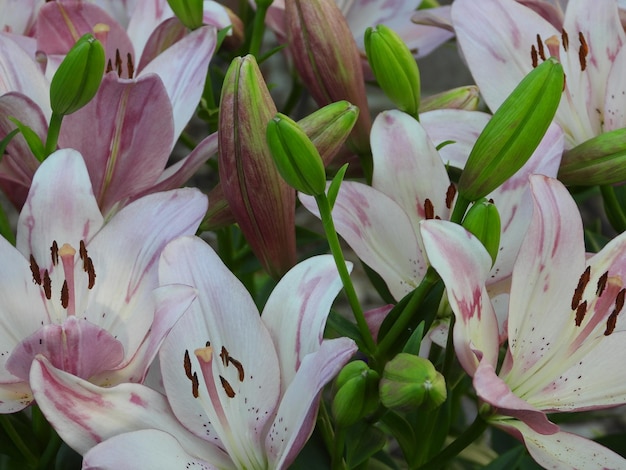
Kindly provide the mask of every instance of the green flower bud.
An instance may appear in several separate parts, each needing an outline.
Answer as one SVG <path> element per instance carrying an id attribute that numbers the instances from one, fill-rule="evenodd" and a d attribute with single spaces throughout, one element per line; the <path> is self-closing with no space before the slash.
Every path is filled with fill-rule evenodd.
<path id="1" fill-rule="evenodd" d="M 380 384 L 380 397 L 384 406 L 391 409 L 410 410 L 424 405 L 427 409 L 434 409 L 441 405 L 447 398 L 445 379 L 434 367 L 430 361 L 421 357 L 406 353 L 400 353 L 396 357 L 386 364 Z"/>
<path id="2" fill-rule="evenodd" d="M 458 109 L 472 111 L 477 111 L 479 103 L 479 91 L 478 87 L 473 85 L 456 88 L 439 93 L 426 98 L 421 102 L 420 111 L 422 113 L 438 109 Z"/>
<path id="3" fill-rule="evenodd" d="M 300 120 L 298 124 L 302 130 L 306 133 L 317 149 L 325 166 L 329 164 L 337 153 L 348 137 L 358 118 L 359 112 L 357 107 L 346 101 L 340 101 L 325 106 Z"/>
<path id="4" fill-rule="evenodd" d="M 565 185 L 581 185 L 585 186 L 611 184 L 622 182 L 626 180 L 626 129 L 622 128 L 601 134 L 565 152 L 559 170 L 558 177 Z"/>
<path id="5" fill-rule="evenodd" d="M 87 104 L 95 95 L 101 83 L 105 67 L 105 53 L 101 43 L 90 34 L 86 34 L 81 37 L 67 54 L 54 75 L 50 87 L 50 100 L 53 113 L 62 116 L 73 113 Z"/>
<path id="6" fill-rule="evenodd" d="M 192 30 L 196 29 L 202 26 L 203 22 L 203 0 L 167 0 L 170 7 L 178 19 L 188 28 Z"/>
<path id="7" fill-rule="evenodd" d="M 564 82 L 563 66 L 555 59 L 550 57 L 527 75 L 497 110 L 475 143 L 458 183 L 459 195 L 468 200 L 475 201 L 485 196 L 502 184 L 521 168 L 531 156 L 543 137 L 555 114 L 560 100 Z"/>
<path id="8" fill-rule="evenodd" d="M 399 109 L 413 116 L 417 116 L 420 102 L 420 77 L 417 63 L 412 53 L 400 37 L 391 29 L 383 25 L 379 25 L 373 28 L 369 27 L 365 32 L 365 46 L 366 54 L 374 76 L 385 93 Z"/>
<path id="9" fill-rule="evenodd" d="M 499 248 L 501 229 L 500 217 L 497 209 L 495 205 L 483 198 L 484 199 L 475 202 L 466 215 L 461 225 L 479 239 L 486 248 L 492 259 L 492 264 L 495 263 Z"/>
<path id="10" fill-rule="evenodd" d="M 337 392 L 333 400 L 332 407 L 332 412 L 338 425 L 344 426 L 348 426 L 355 423 L 360 419 L 375 411 L 378 406 L 378 383 L 379 377 L 378 373 L 370 369 L 364 361 L 353 361 L 345 366 L 337 377 L 336 382 Z"/>
<path id="11" fill-rule="evenodd" d="M 285 181 L 295 189 L 309 195 L 317 196 L 325 193 L 326 179 L 324 166 L 319 153 L 314 145 L 298 124 L 283 114 L 279 113 L 268 123 L 266 136 L 268 145 L 279 172 Z"/>

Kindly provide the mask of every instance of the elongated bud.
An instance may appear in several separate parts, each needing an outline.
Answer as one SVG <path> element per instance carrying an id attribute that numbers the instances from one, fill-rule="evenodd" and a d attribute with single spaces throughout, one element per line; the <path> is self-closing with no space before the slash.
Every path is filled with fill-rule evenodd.
<path id="1" fill-rule="evenodd" d="M 167 0 L 170 7 L 178 19 L 189 29 L 194 30 L 203 25 L 203 0 Z"/>
<path id="2" fill-rule="evenodd" d="M 623 182 L 626 178 L 626 129 L 620 129 L 601 134 L 565 152 L 559 170 L 558 177 L 565 185 L 581 185 L 585 186 L 611 184 Z"/>
<path id="3" fill-rule="evenodd" d="M 420 108 L 420 112 L 425 112 L 440 109 L 459 109 L 463 110 L 474 111 L 478 109 L 479 101 L 479 91 L 478 87 L 473 85 L 455 88 L 428 97 L 422 100 Z"/>
<path id="4" fill-rule="evenodd" d="M 461 225 L 479 239 L 490 255 L 492 259 L 492 265 L 495 263 L 499 248 L 501 229 L 501 225 L 499 213 L 495 205 L 484 198 L 475 202 L 466 215 Z"/>
<path id="5" fill-rule="evenodd" d="M 285 181 L 295 189 L 308 195 L 320 195 L 324 193 L 326 184 L 326 178 L 324 166 L 319 153 L 311 141 L 297 123 L 279 112 L 267 125 L 267 142 L 279 172 Z"/>
<path id="6" fill-rule="evenodd" d="M 81 37 L 67 54 L 54 75 L 50 87 L 50 98 L 52 111 L 56 114 L 62 116 L 70 114 L 85 106 L 95 95 L 102 81 L 105 65 L 105 53 L 101 43 L 90 34 L 86 34 Z"/>
<path id="7" fill-rule="evenodd" d="M 285 19 L 290 50 L 294 59 L 294 63 L 300 76 L 317 103 L 321 106 L 337 101 L 346 100 L 357 106 L 361 111 L 350 140 L 351 144 L 358 153 L 369 153 L 369 134 L 371 127 L 371 119 L 369 115 L 360 55 L 352 33 L 342 13 L 337 6 L 334 0 L 290 0 L 285 3 Z"/>
<path id="8" fill-rule="evenodd" d="M 358 360 L 347 364 L 338 375 L 336 381 L 337 392 L 333 400 L 332 407 L 332 412 L 337 423 L 341 426 L 348 426 L 355 423 L 360 419 L 374 412 L 378 406 L 379 402 L 378 393 L 378 385 L 379 377 L 378 373 L 368 367 L 365 362 Z"/>
<path id="9" fill-rule="evenodd" d="M 313 143 L 317 149 L 325 166 L 329 164 L 337 153 L 348 137 L 358 117 L 359 113 L 358 108 L 346 101 L 340 101 L 325 106 L 300 120 L 298 124 Z"/>
<path id="10" fill-rule="evenodd" d="M 564 82 L 563 68 L 554 58 L 550 58 L 538 66 L 525 77 L 495 113 L 477 140 L 471 152 L 458 184 L 459 195 L 473 202 L 490 193 L 520 169 L 530 157 L 543 137 L 554 116 L 560 100 Z"/>
<path id="11" fill-rule="evenodd" d="M 380 397 L 383 404 L 387 408 L 403 410 L 412 410 L 422 406 L 428 409 L 434 409 L 441 405 L 446 399 L 447 395 L 445 379 L 434 367 L 432 363 L 427 359 L 407 353 L 400 353 L 396 357 L 386 364 L 380 384 Z"/>
<path id="12" fill-rule="evenodd" d="M 219 171 L 222 190 L 231 212 L 256 256 L 268 273 L 275 277 L 279 277 L 295 264 L 295 191 L 287 185 L 278 172 L 266 142 L 266 127 L 276 113 L 276 109 L 254 57 L 250 55 L 234 59 L 226 74 L 223 87 L 219 115 Z"/>
<path id="13" fill-rule="evenodd" d="M 419 70 L 414 56 L 398 34 L 384 25 L 379 25 L 365 30 L 365 48 L 369 64 L 378 83 L 384 92 L 399 109 L 417 118 L 420 102 L 420 95 L 421 91 Z"/>

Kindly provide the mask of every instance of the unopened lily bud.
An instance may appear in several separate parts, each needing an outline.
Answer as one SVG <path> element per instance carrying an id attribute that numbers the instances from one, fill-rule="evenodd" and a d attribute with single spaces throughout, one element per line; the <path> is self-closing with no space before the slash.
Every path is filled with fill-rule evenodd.
<path id="1" fill-rule="evenodd" d="M 102 81 L 105 65 L 105 53 L 102 44 L 89 33 L 81 37 L 67 54 L 52 79 L 50 86 L 50 100 L 53 113 L 62 116 L 73 113 L 87 104 L 95 95 Z"/>
<path id="2" fill-rule="evenodd" d="M 492 259 L 492 264 L 495 263 L 499 248 L 501 229 L 501 225 L 499 213 L 495 205 L 483 198 L 483 199 L 475 202 L 466 215 L 462 223 L 463 227 L 479 239 L 490 255 Z"/>
<path id="3" fill-rule="evenodd" d="M 396 357 L 386 364 L 380 384 L 380 397 L 384 406 L 391 409 L 410 410 L 424 405 L 427 409 L 434 409 L 441 405 L 447 398 L 445 379 L 442 374 L 438 372 L 429 360 L 421 357 L 406 353 L 400 353 Z"/>
<path id="4" fill-rule="evenodd" d="M 369 368 L 365 362 L 358 360 L 347 364 L 339 374 L 336 380 L 336 384 L 337 392 L 333 400 L 332 407 L 332 412 L 337 423 L 342 426 L 348 426 L 355 423 L 360 419 L 374 412 L 378 406 L 379 402 L 378 393 L 378 386 L 379 376 L 377 372 Z"/>
<path id="5" fill-rule="evenodd" d="M 167 0 L 170 7 L 178 19 L 189 29 L 194 30 L 203 25 L 203 0 Z"/>
<path id="6" fill-rule="evenodd" d="M 420 102 L 420 77 L 417 63 L 412 53 L 397 33 L 382 24 L 373 28 L 369 27 L 365 32 L 365 47 L 367 58 L 377 82 L 385 93 L 399 109 L 415 117 L 418 113 Z"/>
<path id="7" fill-rule="evenodd" d="M 501 105 L 487 124 L 475 143 L 458 183 L 459 195 L 470 201 L 475 201 L 485 196 L 498 187 L 520 169 L 530 157 L 542 139 L 556 112 L 562 93 L 564 81 L 563 67 L 555 58 L 549 58 L 528 74 Z"/>
<path id="8" fill-rule="evenodd" d="M 329 164 L 335 156 L 348 137 L 358 117 L 359 111 L 357 107 L 346 101 L 340 101 L 325 106 L 300 120 L 298 124 L 313 143 L 317 149 L 325 166 Z"/>
<path id="9" fill-rule="evenodd" d="M 626 129 L 619 129 L 601 134 L 571 149 L 564 153 L 559 170 L 558 177 L 565 185 L 580 185 L 587 186 L 620 183 L 626 180 Z"/>
<path id="10" fill-rule="evenodd" d="M 440 109 L 459 109 L 463 110 L 474 111 L 478 109 L 479 101 L 479 91 L 478 87 L 473 85 L 456 88 L 439 93 L 423 99 L 420 108 L 420 112 L 425 112 Z"/>
<path id="11" fill-rule="evenodd" d="M 316 102 L 321 106 L 337 101 L 346 100 L 358 107 L 361 111 L 349 142 L 359 154 L 370 153 L 369 135 L 371 127 L 371 118 L 369 114 L 360 54 L 349 26 L 334 0 L 290 0 L 285 3 L 285 18 L 289 45 L 297 71 Z"/>
<path id="12" fill-rule="evenodd" d="M 276 109 L 254 57 L 250 55 L 233 60 L 224 80 L 219 113 L 219 171 L 222 190 L 231 212 L 255 254 L 267 272 L 274 277 L 279 277 L 292 267 L 296 261 L 295 238 L 295 192 L 281 177 L 274 162 L 266 141 L 266 130 L 268 123 L 276 113 Z"/>
<path id="13" fill-rule="evenodd" d="M 267 142 L 279 172 L 285 181 L 291 186 L 304 194 L 316 196 L 325 193 L 326 177 L 323 162 L 316 148 L 308 137 L 295 121 L 282 114 L 278 113 L 267 125 Z"/>

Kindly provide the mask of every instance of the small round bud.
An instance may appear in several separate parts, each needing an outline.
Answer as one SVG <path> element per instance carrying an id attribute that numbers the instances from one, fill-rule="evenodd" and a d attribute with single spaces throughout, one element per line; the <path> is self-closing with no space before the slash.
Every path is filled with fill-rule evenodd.
<path id="1" fill-rule="evenodd" d="M 386 364 L 380 384 L 380 396 L 383 406 L 392 409 L 409 410 L 424 406 L 428 409 L 434 409 L 441 405 L 447 398 L 445 379 L 434 367 L 430 361 L 418 356 L 406 353 L 400 353 L 396 357 Z"/>
<path id="2" fill-rule="evenodd" d="M 348 426 L 353 424 L 363 417 L 368 415 L 375 411 L 378 406 L 378 383 L 379 377 L 378 373 L 370 369 L 364 361 L 353 361 L 345 366 L 337 377 L 336 382 L 337 392 L 333 400 L 332 407 L 332 412 L 337 423 L 341 426 Z"/>

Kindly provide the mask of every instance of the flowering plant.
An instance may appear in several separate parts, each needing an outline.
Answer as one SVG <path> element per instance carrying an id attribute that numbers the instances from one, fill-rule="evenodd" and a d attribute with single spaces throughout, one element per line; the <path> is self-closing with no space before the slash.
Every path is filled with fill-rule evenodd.
<path id="1" fill-rule="evenodd" d="M 617 0 L 448 0 L 343 0 L 97 0 L 0 0 L 0 367 L 0 469 L 375 469 L 626 469 L 626 374 L 619 365 L 625 354 L 626 251 L 625 28 L 624 3 Z"/>

